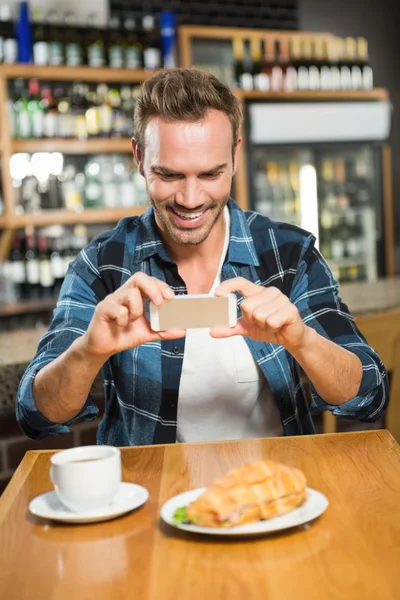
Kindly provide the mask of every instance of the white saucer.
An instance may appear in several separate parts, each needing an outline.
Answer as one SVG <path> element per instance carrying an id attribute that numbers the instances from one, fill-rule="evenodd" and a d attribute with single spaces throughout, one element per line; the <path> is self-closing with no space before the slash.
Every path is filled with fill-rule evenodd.
<path id="1" fill-rule="evenodd" d="M 82 512 L 72 512 L 63 505 L 54 491 L 46 493 L 35 498 L 30 502 L 29 507 L 30 512 L 36 516 L 63 522 L 72 523 L 89 523 L 109 520 L 135 509 L 141 506 L 148 500 L 149 494 L 147 489 L 139 485 L 127 482 L 122 482 L 112 502 L 108 505 L 104 507 Z"/>

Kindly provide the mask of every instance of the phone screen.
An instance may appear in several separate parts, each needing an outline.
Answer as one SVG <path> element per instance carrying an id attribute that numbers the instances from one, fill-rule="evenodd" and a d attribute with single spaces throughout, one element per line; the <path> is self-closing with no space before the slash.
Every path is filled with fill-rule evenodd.
<path id="1" fill-rule="evenodd" d="M 208 328 L 218 326 L 229 326 L 229 297 L 206 297 L 200 298 L 184 296 L 179 296 L 168 302 L 165 302 L 162 306 L 158 308 L 159 316 L 159 324 L 160 330 L 199 328 Z"/>

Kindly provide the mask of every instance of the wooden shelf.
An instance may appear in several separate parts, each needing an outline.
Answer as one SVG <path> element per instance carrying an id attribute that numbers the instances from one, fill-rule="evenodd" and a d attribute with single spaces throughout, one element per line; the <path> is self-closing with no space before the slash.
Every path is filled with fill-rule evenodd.
<path id="1" fill-rule="evenodd" d="M 101 209 L 88 209 L 81 213 L 77 213 L 64 210 L 51 210 L 38 213 L 9 216 L 8 217 L 0 216 L 0 227 L 6 226 L 15 229 L 31 225 L 34 226 L 45 226 L 55 224 L 65 225 L 99 223 L 114 223 L 127 216 L 137 216 L 143 214 L 147 207 L 133 207 L 131 208 Z"/>
<path id="2" fill-rule="evenodd" d="M 52 311 L 55 307 L 57 302 L 57 298 L 53 297 L 38 299 L 33 300 L 19 301 L 14 304 L 0 304 L 0 317 L 14 316 L 33 313 Z"/>
<path id="3" fill-rule="evenodd" d="M 115 153 L 132 153 L 131 138 L 104 138 L 83 140 L 73 139 L 53 138 L 49 139 L 15 140 L 11 144 L 12 153 L 54 152 L 59 152 L 67 154 L 92 154 Z"/>
<path id="4" fill-rule="evenodd" d="M 81 67 L 65 67 L 39 66 L 31 64 L 17 64 L 13 65 L 4 65 L 0 66 L 0 76 L 7 79 L 26 78 L 37 78 L 43 80 L 75 81 L 91 82 L 140 83 L 155 73 L 153 71 L 122 69 L 100 68 L 83 66 Z"/>
<path id="5" fill-rule="evenodd" d="M 194 38 L 215 39 L 225 39 L 232 40 L 235 36 L 243 39 L 264 38 L 267 36 L 272 36 L 276 38 L 289 37 L 307 37 L 311 36 L 314 38 L 333 38 L 334 34 L 326 32 L 314 32 L 304 31 L 282 30 L 250 29 L 229 27 L 209 26 L 183 25 L 178 28 L 178 37 L 186 36 L 190 39 Z"/>
<path id="6" fill-rule="evenodd" d="M 386 100 L 389 98 L 388 91 L 382 88 L 377 88 L 370 90 L 329 91 L 296 91 L 292 92 L 270 91 L 261 91 L 257 90 L 247 91 L 237 89 L 233 90 L 235 94 L 241 101 L 262 100 L 299 101 L 303 100 L 312 101 L 372 101 Z"/>

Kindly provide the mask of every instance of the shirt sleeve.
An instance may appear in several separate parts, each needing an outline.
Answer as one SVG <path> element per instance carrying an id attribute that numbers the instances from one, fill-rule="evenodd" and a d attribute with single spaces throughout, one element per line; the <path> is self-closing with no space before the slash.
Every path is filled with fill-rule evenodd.
<path id="1" fill-rule="evenodd" d="M 98 409 L 90 394 L 79 413 L 72 419 L 64 423 L 55 423 L 50 421 L 37 409 L 32 389 L 34 379 L 39 370 L 66 351 L 75 340 L 85 333 L 99 300 L 98 295 L 95 290 L 100 280 L 95 263 L 95 256 L 90 257 L 90 249 L 82 251 L 81 255 L 69 269 L 63 283 L 57 305 L 48 331 L 40 340 L 37 352 L 24 374 L 19 386 L 16 403 L 16 417 L 21 428 L 31 439 L 41 439 L 51 436 L 59 435 L 70 431 L 70 425 L 80 420 L 89 421 L 94 419 L 98 414 Z M 79 274 L 75 268 L 76 263 L 80 266 L 84 265 Z"/>
<path id="2" fill-rule="evenodd" d="M 336 416 L 341 417 L 356 418 L 361 421 L 376 421 L 382 417 L 387 407 L 389 400 L 389 393 L 387 372 L 377 353 L 371 348 L 357 327 L 348 308 L 342 301 L 339 295 L 338 286 L 326 262 L 315 247 L 314 238 L 310 238 L 299 265 L 294 282 L 290 299 L 297 307 L 305 324 L 311 327 L 321 335 L 358 356 L 362 364 L 363 374 L 357 396 L 338 406 L 326 403 L 317 393 L 314 387 L 310 381 L 311 399 L 311 410 L 313 414 L 318 414 L 325 410 L 329 410 Z"/>

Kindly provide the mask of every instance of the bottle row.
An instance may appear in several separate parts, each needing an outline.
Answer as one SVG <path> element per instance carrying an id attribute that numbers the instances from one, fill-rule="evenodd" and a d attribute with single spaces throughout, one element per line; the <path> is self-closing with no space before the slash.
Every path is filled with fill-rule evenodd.
<path id="1" fill-rule="evenodd" d="M 131 138 L 133 134 L 133 114 L 139 86 L 121 85 L 109 86 L 105 84 L 91 85 L 78 82 L 71 84 L 40 82 L 36 79 L 32 79 L 27 83 L 22 79 L 17 79 L 11 84 L 10 97 L 7 107 L 11 134 L 14 139 L 69 138 L 84 139 L 102 137 Z"/>
<path id="2" fill-rule="evenodd" d="M 87 209 L 108 209 L 144 206 L 148 203 L 144 180 L 135 167 L 132 154 L 111 154 L 84 156 L 64 155 L 60 153 L 38 153 L 32 154 L 19 153 L 12 156 L 10 162 L 10 173 L 14 190 L 15 214 L 36 213 L 46 210 L 63 209 L 80 213 Z"/>
<path id="3" fill-rule="evenodd" d="M 8 298 L 2 298 L 3 303 L 11 299 L 15 301 L 43 298 L 57 296 L 71 261 L 78 255 L 80 251 L 88 242 L 88 233 L 84 225 L 78 225 L 73 229 L 60 232 L 60 228 L 56 228 L 56 235 L 50 235 L 43 232 L 35 233 L 32 228 L 24 232 L 16 232 L 14 239 L 13 246 L 8 260 L 1 265 L 1 271 L 3 280 L 3 289 L 5 289 L 5 280 L 8 284 Z"/>
<path id="4" fill-rule="evenodd" d="M 233 85 L 244 90 L 279 91 L 291 92 L 298 90 L 307 91 L 328 90 L 367 90 L 373 88 L 373 73 L 369 63 L 367 41 L 363 38 L 348 37 L 344 39 L 335 37 L 325 39 L 321 37 L 306 37 L 294 36 L 277 40 L 269 36 L 263 41 L 253 38 L 249 43 L 240 38 L 233 39 L 234 70 Z"/>
<path id="5" fill-rule="evenodd" d="M 33 62 L 37 65 L 68 66 L 87 65 L 93 67 L 101 67 L 155 70 L 163 65 L 169 67 L 176 65 L 175 36 L 175 15 L 170 11 L 161 12 L 159 22 L 154 14 L 145 14 L 139 24 L 131 12 L 120 17 L 113 14 L 109 20 L 107 29 L 100 27 L 96 12 L 88 14 L 86 27 L 79 24 L 76 15 L 73 11 L 68 11 L 62 16 L 52 9 L 47 12 L 44 18 L 40 9 L 34 8 L 32 24 L 28 2 L 21 2 L 19 14 L 15 20 L 10 5 L 1 5 L 0 10 L 0 61 L 5 63 L 24 62 Z"/>

